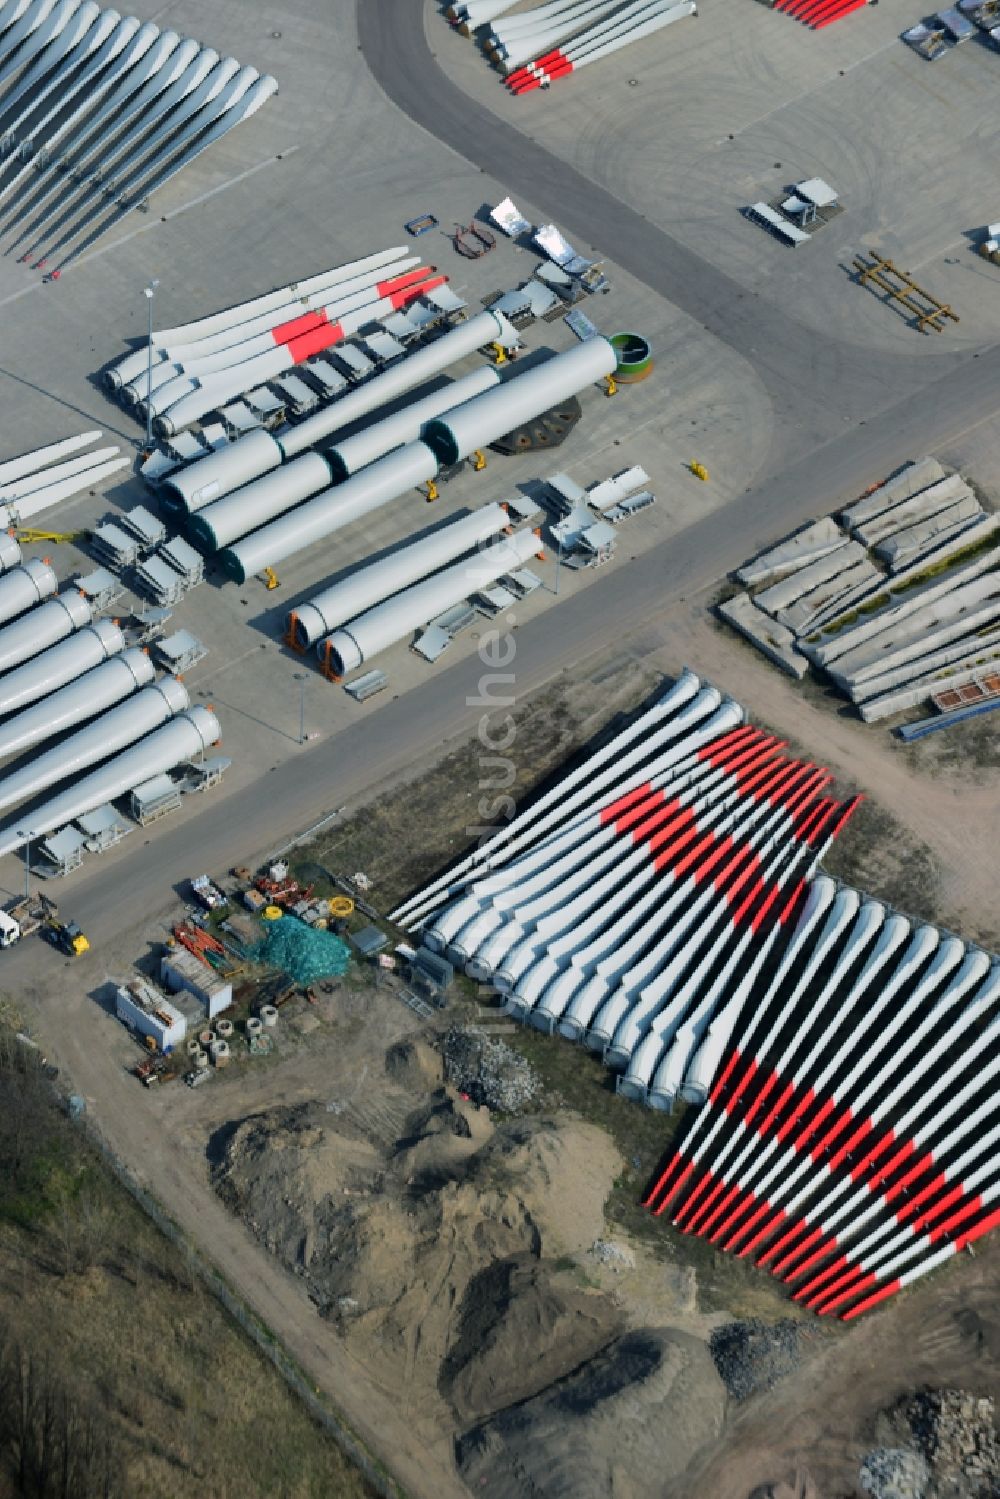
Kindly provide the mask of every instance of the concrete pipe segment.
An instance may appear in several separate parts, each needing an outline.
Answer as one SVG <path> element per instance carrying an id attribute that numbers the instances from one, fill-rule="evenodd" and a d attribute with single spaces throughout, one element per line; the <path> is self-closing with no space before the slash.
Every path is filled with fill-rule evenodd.
<path id="1" fill-rule="evenodd" d="M 23 812 L 0 831 L 0 856 L 14 851 L 33 839 L 43 836 L 106 803 L 124 795 L 151 778 L 171 770 L 184 761 L 195 759 L 219 740 L 221 731 L 218 719 L 208 708 L 198 705 L 180 714 L 53 798 L 27 813 Z"/>
<path id="2" fill-rule="evenodd" d="M 423 442 L 416 442 L 398 450 L 366 468 L 342 485 L 327 489 L 296 509 L 219 553 L 218 558 L 227 576 L 241 584 L 258 572 L 310 546 L 372 511 L 427 482 L 438 472 L 438 465 L 433 453 Z"/>
<path id="3" fill-rule="evenodd" d="M 457 408 L 446 416 L 432 420 L 425 429 L 425 440 L 444 466 L 457 463 L 562 401 L 615 372 L 618 354 L 606 338 L 595 336 L 574 347 L 506 380 L 498 387 Z"/>

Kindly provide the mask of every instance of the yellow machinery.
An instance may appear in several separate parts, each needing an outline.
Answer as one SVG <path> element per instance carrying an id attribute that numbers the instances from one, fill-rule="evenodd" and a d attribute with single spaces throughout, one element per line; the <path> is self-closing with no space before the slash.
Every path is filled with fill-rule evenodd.
<path id="1" fill-rule="evenodd" d="M 426 498 L 428 502 L 436 501 L 439 497 L 439 489 L 433 479 L 428 481 L 426 492 Z"/>
<path id="2" fill-rule="evenodd" d="M 60 920 L 57 904 L 47 897 L 41 895 L 40 900 L 44 915 L 44 924 L 56 946 L 69 956 L 73 957 L 82 955 L 90 950 L 90 943 L 76 922 Z"/>
<path id="3" fill-rule="evenodd" d="M 87 533 L 80 531 L 65 533 L 27 528 L 15 528 L 13 533 L 18 541 L 28 543 L 50 542 L 55 543 L 72 543 L 84 537 Z"/>
<path id="4" fill-rule="evenodd" d="M 472 463 L 473 470 L 476 472 L 482 471 L 487 465 L 487 460 L 485 454 L 480 450 L 475 450 L 472 455 L 473 462 Z"/>
<path id="5" fill-rule="evenodd" d="M 609 374 L 604 379 L 605 392 L 606 396 L 610 398 L 616 394 L 618 387 L 615 378 Z"/>
<path id="6" fill-rule="evenodd" d="M 263 572 L 262 576 L 264 580 L 266 589 L 269 591 L 276 589 L 280 586 L 279 580 L 273 568 L 267 566 Z"/>
<path id="7" fill-rule="evenodd" d="M 495 342 L 490 346 L 493 353 L 493 361 L 495 366 L 500 366 L 508 362 L 508 358 L 506 350 L 500 342 Z"/>
<path id="8" fill-rule="evenodd" d="M 689 471 L 699 480 L 707 482 L 709 478 L 709 473 L 706 466 L 699 461 L 693 460 L 688 465 Z"/>

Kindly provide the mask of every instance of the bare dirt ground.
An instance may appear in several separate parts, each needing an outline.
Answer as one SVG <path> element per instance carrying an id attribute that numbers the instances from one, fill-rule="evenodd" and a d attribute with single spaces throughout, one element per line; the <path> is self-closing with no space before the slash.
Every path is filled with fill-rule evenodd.
<path id="1" fill-rule="evenodd" d="M 308 1222 L 307 1187 L 328 1203 L 356 1181 L 311 1174 L 312 1152 L 293 1143 L 350 1135 L 350 1150 L 332 1146 L 327 1156 L 347 1163 L 366 1190 L 364 1214 L 351 1218 L 359 1246 L 387 1232 L 366 1216 L 380 1201 L 372 1180 L 405 1170 L 409 1148 L 441 1170 L 439 1122 L 413 1124 L 413 1089 L 385 1083 L 385 1053 L 419 1033 L 418 1022 L 390 991 L 347 987 L 312 1011 L 281 1018 L 288 1038 L 272 1062 L 235 1067 L 206 1090 L 145 1094 L 125 1071 L 135 1051 L 68 971 L 50 1053 L 87 1097 L 103 1133 L 142 1173 L 168 1211 L 187 1229 L 412 1493 L 513 1492 L 529 1481 L 548 1494 L 558 1412 L 590 1399 L 563 1362 L 547 1367 L 542 1388 L 512 1382 L 509 1352 L 488 1369 L 444 1363 L 469 1332 L 455 1308 L 487 1266 L 464 1247 L 485 1233 L 531 1307 L 532 1337 L 588 1325 L 588 1335 L 565 1344 L 609 1398 L 588 1417 L 596 1451 L 609 1427 L 661 1408 L 684 1410 L 692 1377 L 708 1413 L 722 1409 L 704 1361 L 710 1331 L 732 1315 L 772 1321 L 795 1314 L 771 1279 L 655 1225 L 636 1206 L 641 1184 L 674 1125 L 617 1099 L 602 1068 L 563 1041 L 520 1032 L 508 1038 L 533 1061 L 545 1084 L 544 1104 L 577 1187 L 559 1196 L 530 1149 L 503 1156 L 491 1138 L 460 1137 L 485 1174 L 457 1187 L 454 1155 L 447 1159 L 450 1259 L 437 1254 L 434 1225 L 446 1221 L 439 1185 L 408 1221 L 405 1174 L 397 1187 L 388 1261 L 418 1271 L 394 1288 L 386 1263 L 325 1286 L 326 1302 L 373 1300 L 357 1326 L 317 1312 L 317 1286 L 301 1273 L 327 1220 Z M 835 771 L 840 789 L 862 788 L 873 801 L 841 839 L 835 870 L 914 914 L 930 914 L 964 934 L 996 941 L 993 893 L 1000 870 L 995 774 L 981 745 L 965 760 L 915 758 L 882 731 L 851 720 L 817 690 L 804 693 L 715 624 L 701 596 L 664 611 L 640 636 L 615 645 L 518 705 L 513 795 L 520 796 L 619 715 L 631 712 L 685 662 L 744 703 L 753 717 Z M 722 1431 L 689 1423 L 659 1481 L 670 1499 L 735 1496 L 806 1473 L 818 1499 L 850 1494 L 878 1407 L 925 1380 L 991 1392 L 1000 1384 L 1000 1337 L 989 1305 L 1000 1276 L 1000 1250 L 990 1244 L 860 1326 L 824 1328 L 795 1377 L 729 1411 Z M 375 788 L 370 803 L 301 857 L 348 874 L 364 868 L 382 908 L 460 853 L 483 814 L 484 748 L 476 740 L 452 750 L 438 767 L 413 764 L 404 783 Z M 288 1221 L 266 1227 L 248 1176 L 239 1220 L 221 1200 L 210 1175 L 233 1139 L 263 1163 L 278 1139 L 286 1139 Z M 602 1265 L 589 1252 L 601 1224 L 633 1257 L 628 1267 Z M 125 935 L 107 962 L 135 961 L 155 932 L 149 927 Z M 649 1492 L 635 1472 L 602 1470 L 606 1493 Z M 467 990 L 457 1002 L 460 1020 L 497 1020 Z M 519 1346 L 516 1319 L 486 1339 L 494 1350 Z M 504 1198 L 495 1196 L 500 1158 L 507 1161 Z M 540 1230 L 541 1251 L 510 1193 Z M 679 1471 L 697 1445 L 702 1449 L 685 1477 Z M 580 1319 L 586 1296 L 602 1313 Z"/>

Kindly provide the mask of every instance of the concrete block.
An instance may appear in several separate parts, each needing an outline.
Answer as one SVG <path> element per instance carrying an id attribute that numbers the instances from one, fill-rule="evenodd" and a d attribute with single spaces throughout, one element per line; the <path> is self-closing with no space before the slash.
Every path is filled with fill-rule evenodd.
<path id="1" fill-rule="evenodd" d="M 862 642 L 856 650 L 844 653 L 828 671 L 837 682 L 860 681 L 885 669 L 899 665 L 931 648 L 931 642 L 941 646 L 973 629 L 988 625 L 1000 612 L 1000 572 L 978 579 L 935 600 L 871 641 Z"/>
<path id="2" fill-rule="evenodd" d="M 1000 661 L 1000 647 L 993 650 L 980 650 L 975 656 L 944 671 L 932 672 L 918 680 L 861 704 L 858 709 L 864 722 L 873 722 L 909 708 L 929 698 L 932 693 L 948 687 L 958 687 L 972 681 L 987 667 Z"/>
<path id="3" fill-rule="evenodd" d="M 945 470 L 936 459 L 926 457 L 911 464 L 899 474 L 878 489 L 854 502 L 839 512 L 841 523 L 849 528 L 860 524 L 944 478 Z"/>
<path id="4" fill-rule="evenodd" d="M 848 599 L 856 592 L 866 589 L 868 585 L 884 581 L 884 576 L 866 557 L 862 560 L 812 589 L 788 607 L 777 612 L 777 620 L 798 635 L 808 633 L 818 617 L 827 615 L 831 610 L 846 609 Z"/>
<path id="5" fill-rule="evenodd" d="M 931 537 L 925 544 L 898 561 L 892 569 L 894 583 L 908 571 L 913 570 L 917 571 L 945 560 L 949 557 L 977 544 L 1000 530 L 1000 516 L 984 515 L 977 507 L 977 513 L 970 519 L 961 521 Z M 935 517 L 928 525 L 938 521 L 941 517 Z M 890 545 L 894 537 L 884 545 Z"/>
<path id="6" fill-rule="evenodd" d="M 899 571 L 932 547 L 936 539 L 947 540 L 964 530 L 982 516 L 982 509 L 972 493 L 929 518 L 916 523 L 887 537 L 875 547 L 875 554 Z"/>
<path id="7" fill-rule="evenodd" d="M 853 527 L 853 534 L 868 547 L 874 546 L 892 534 L 933 516 L 961 499 L 974 499 L 972 492 L 959 476 L 950 476 L 864 523 Z"/>
<path id="8" fill-rule="evenodd" d="M 865 550 L 857 541 L 844 541 L 842 545 L 828 554 L 771 586 L 754 597 L 757 607 L 773 615 L 816 586 L 832 578 L 865 559 Z"/>
<path id="9" fill-rule="evenodd" d="M 901 600 L 878 613 L 865 617 L 816 643 L 801 647 L 817 665 L 825 666 L 884 631 L 892 630 L 918 610 L 953 590 L 1000 566 L 1000 547 L 994 547 L 954 570 L 917 585 L 903 594 Z M 898 598 L 896 591 L 908 576 L 919 573 L 926 563 L 908 573 L 893 578 L 888 585 L 892 598 Z"/>
<path id="10" fill-rule="evenodd" d="M 801 530 L 747 562 L 735 574 L 746 586 L 761 586 L 824 556 L 844 543 L 845 537 L 833 518 L 828 516 L 807 525 Z"/>
<path id="11" fill-rule="evenodd" d="M 798 680 L 808 672 L 808 661 L 795 650 L 795 639 L 791 632 L 757 608 L 753 600 L 745 592 L 718 606 L 718 613 L 764 654 L 773 663 Z"/>
<path id="12" fill-rule="evenodd" d="M 945 668 L 955 666 L 973 655 L 990 653 L 1000 647 L 1000 628 L 990 629 L 987 625 L 986 632 L 967 633 L 943 647 L 932 649 L 905 664 L 866 678 L 850 694 L 854 700 L 859 702 L 871 699 Z"/>

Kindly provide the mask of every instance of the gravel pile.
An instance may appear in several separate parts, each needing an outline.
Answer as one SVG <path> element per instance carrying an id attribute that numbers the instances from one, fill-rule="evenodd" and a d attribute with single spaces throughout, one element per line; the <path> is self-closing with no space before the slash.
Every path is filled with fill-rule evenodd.
<path id="1" fill-rule="evenodd" d="M 1000 1448 L 994 1423 L 995 1407 L 992 1398 L 978 1397 L 965 1390 L 921 1390 L 902 1403 L 899 1412 L 913 1436 L 915 1443 L 932 1468 L 935 1485 L 933 1493 L 968 1496 L 993 1495 L 1000 1491 Z"/>
<path id="2" fill-rule="evenodd" d="M 927 1463 L 918 1453 L 902 1448 L 881 1447 L 872 1450 L 865 1456 L 860 1467 L 859 1484 L 861 1491 L 875 1499 L 926 1499 L 930 1475 Z"/>
<path id="3" fill-rule="evenodd" d="M 769 1324 L 755 1318 L 725 1324 L 712 1332 L 709 1347 L 717 1370 L 732 1398 L 741 1402 L 757 1392 L 769 1390 L 798 1366 L 812 1333 L 801 1323 L 788 1319 Z"/>
<path id="4" fill-rule="evenodd" d="M 505 1043 L 473 1028 L 461 1029 L 453 1028 L 445 1036 L 442 1047 L 447 1080 L 476 1104 L 484 1105 L 493 1111 L 515 1116 L 527 1108 L 541 1091 L 541 1081 L 527 1060 Z"/>
<path id="5" fill-rule="evenodd" d="M 634 1254 L 627 1246 L 621 1245 L 613 1241 L 599 1239 L 594 1242 L 589 1252 L 591 1256 L 599 1262 L 615 1270 L 634 1269 L 636 1263 Z"/>

